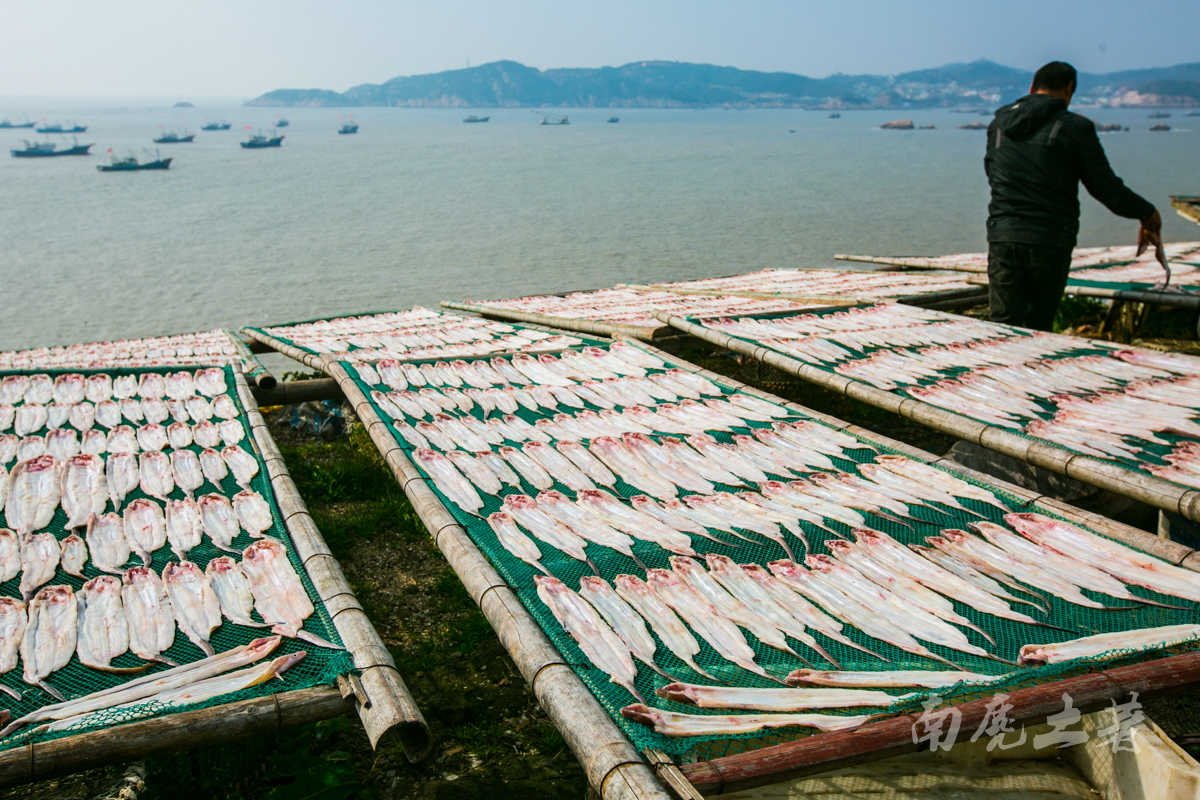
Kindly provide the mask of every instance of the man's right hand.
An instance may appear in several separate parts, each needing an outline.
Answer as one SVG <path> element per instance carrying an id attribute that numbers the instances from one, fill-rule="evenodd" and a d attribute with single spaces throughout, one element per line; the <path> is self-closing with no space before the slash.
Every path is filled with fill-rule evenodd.
<path id="1" fill-rule="evenodd" d="M 1163 285 L 1164 287 L 1169 284 L 1171 273 L 1165 254 L 1161 233 L 1162 223 L 1161 215 L 1156 209 L 1151 215 L 1141 222 L 1138 237 L 1138 245 L 1136 255 L 1140 257 L 1152 244 L 1155 249 L 1155 256 L 1164 269 L 1166 275 Z"/>

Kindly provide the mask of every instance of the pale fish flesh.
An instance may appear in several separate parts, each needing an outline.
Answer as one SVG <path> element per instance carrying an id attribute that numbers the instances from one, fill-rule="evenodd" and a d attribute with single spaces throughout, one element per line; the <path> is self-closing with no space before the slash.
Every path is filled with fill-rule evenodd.
<path id="1" fill-rule="evenodd" d="M 160 399 L 166 395 L 166 385 L 164 377 L 157 373 L 143 373 L 139 379 L 139 383 L 137 392 L 140 397 L 150 399 Z"/>
<path id="2" fill-rule="evenodd" d="M 672 701 L 704 708 L 763 711 L 784 713 L 817 709 L 857 707 L 888 707 L 899 698 L 885 692 L 856 689 L 824 688 L 810 689 L 776 688 L 720 687 L 686 684 L 677 682 L 660 688 L 655 692 L 659 696 Z"/>
<path id="3" fill-rule="evenodd" d="M 124 525 L 120 516 L 115 511 L 106 514 L 90 518 L 86 534 L 86 541 L 93 566 L 100 571 L 117 575 L 123 574 L 123 568 L 132 553 L 124 532 Z"/>
<path id="4" fill-rule="evenodd" d="M 221 494 L 211 493 L 201 497 L 198 501 L 203 528 L 217 548 L 232 553 L 239 552 L 231 546 L 239 531 L 239 525 L 233 508 L 229 500 Z"/>
<path id="5" fill-rule="evenodd" d="M 19 440 L 16 455 L 16 462 L 20 462 L 34 459 L 46 453 L 45 440 L 43 437 L 35 436 L 29 436 Z"/>
<path id="6" fill-rule="evenodd" d="M 555 577 L 534 576 L 538 596 L 551 611 L 558 622 L 578 645 L 584 654 L 594 666 L 608 674 L 613 683 L 624 688 L 640 701 L 645 701 L 634 686 L 637 670 L 626 644 L 613 631 L 595 609 Z"/>
<path id="7" fill-rule="evenodd" d="M 178 450 L 186 448 L 192 444 L 194 440 L 191 427 L 186 422 L 175 422 L 167 427 L 168 442 L 173 449 Z"/>
<path id="8" fill-rule="evenodd" d="M 176 486 L 183 490 L 188 499 L 194 498 L 194 493 L 204 482 L 204 477 L 200 463 L 195 453 L 190 450 L 177 450 L 172 452 L 170 457 L 174 482 Z"/>
<path id="9" fill-rule="evenodd" d="M 963 671 L 896 670 L 892 671 L 827 671 L 808 669 L 798 669 L 787 675 L 787 684 L 801 686 L 819 686 L 853 688 L 894 688 L 917 687 L 937 689 L 952 687 L 960 683 L 984 683 L 1002 679 L 1006 676 L 993 676 Z"/>
<path id="10" fill-rule="evenodd" d="M 194 375 L 194 384 L 197 391 L 209 398 L 228 392 L 223 369 L 217 368 L 210 368 L 197 371 Z"/>
<path id="11" fill-rule="evenodd" d="M 219 430 L 217 426 L 206 420 L 202 420 L 195 425 L 192 430 L 193 441 L 198 445 L 204 448 L 217 448 L 221 443 Z"/>
<path id="12" fill-rule="evenodd" d="M 620 597 L 606 581 L 596 576 L 583 576 L 580 580 L 579 596 L 584 598 L 598 612 L 625 644 L 630 653 L 637 659 L 657 673 L 670 680 L 676 680 L 661 669 L 654 661 L 656 645 L 641 616 L 624 600 Z"/>
<path id="13" fill-rule="evenodd" d="M 195 387 L 192 375 L 185 371 L 178 371 L 165 375 L 165 393 L 167 397 L 176 400 L 185 400 L 195 394 Z"/>
<path id="14" fill-rule="evenodd" d="M 68 428 L 59 428 L 48 431 L 45 437 L 45 451 L 60 460 L 63 461 L 81 452 L 77 432 Z"/>
<path id="15" fill-rule="evenodd" d="M 168 500 L 166 504 L 166 535 L 172 551 L 181 561 L 187 560 L 188 552 L 198 546 L 202 539 L 203 527 L 199 507 L 191 498 L 180 500 Z"/>
<path id="16" fill-rule="evenodd" d="M 132 668 L 115 668 L 111 666 L 111 660 L 129 650 L 129 630 L 121 594 L 122 585 L 119 578 L 107 575 L 97 577 L 87 581 L 76 595 L 78 606 L 78 636 L 76 649 L 81 665 L 103 671 L 124 674 L 141 671 L 149 665 Z"/>
<path id="17" fill-rule="evenodd" d="M 113 506 L 113 511 L 119 511 L 128 493 L 138 486 L 140 478 L 140 474 L 135 457 L 132 453 L 115 453 L 109 455 L 105 463 L 105 475 L 108 494 Z"/>
<path id="18" fill-rule="evenodd" d="M 167 403 L 160 399 L 142 399 L 141 404 L 143 414 L 147 422 L 153 424 L 159 424 L 169 419 L 171 415 L 170 408 Z"/>
<path id="19" fill-rule="evenodd" d="M 211 405 L 215 416 L 221 419 L 226 420 L 234 419 L 239 416 L 239 412 L 236 406 L 230 397 L 226 394 L 220 394 L 211 401 Z"/>
<path id="20" fill-rule="evenodd" d="M 8 523 L 19 536 L 24 537 L 49 525 L 58 507 L 61 496 L 61 484 L 62 464 L 51 455 L 42 455 L 17 464 L 10 473 L 5 511 Z"/>
<path id="21" fill-rule="evenodd" d="M 141 659 L 177 666 L 175 662 L 161 654 L 174 643 L 176 627 L 173 609 L 166 589 L 156 573 L 147 567 L 132 567 L 123 575 L 122 598 L 128 623 L 129 649 Z"/>
<path id="22" fill-rule="evenodd" d="M 1095 656 L 1111 651 L 1134 651 L 1171 646 L 1200 637 L 1200 625 L 1178 625 L 1094 635 L 1065 642 L 1045 644 L 1027 644 L 1021 648 L 1018 660 L 1020 664 L 1037 663 L 1049 664 Z"/>
<path id="23" fill-rule="evenodd" d="M 20 648 L 21 659 L 24 665 L 23 680 L 30 685 L 38 686 L 60 701 L 65 699 L 58 690 L 46 682 L 46 678 L 69 662 L 76 648 L 78 615 L 77 605 L 72 588 L 66 585 L 50 585 L 40 590 L 28 606 L 28 623 L 24 632 Z"/>
<path id="24" fill-rule="evenodd" d="M 86 454 L 101 455 L 107 450 L 107 445 L 106 436 L 99 430 L 92 429 L 85 431 L 82 435 L 82 440 L 80 444 L 80 448 L 81 452 Z"/>
<path id="25" fill-rule="evenodd" d="M 111 430 L 121 425 L 120 406 L 110 398 L 96 403 L 95 412 L 95 421 L 102 426 Z"/>
<path id="26" fill-rule="evenodd" d="M 251 489 L 250 482 L 260 469 L 257 460 L 235 444 L 222 448 L 221 454 L 229 469 L 233 473 L 236 483 L 244 489 Z"/>
<path id="27" fill-rule="evenodd" d="M 663 642 L 677 657 L 697 673 L 712 680 L 718 680 L 696 664 L 693 658 L 701 651 L 696 639 L 671 608 L 659 598 L 650 586 L 635 576 L 623 574 L 615 577 L 614 582 L 615 591 L 647 621 Z"/>
<path id="28" fill-rule="evenodd" d="M 260 538 L 274 525 L 270 507 L 262 496 L 256 492 L 248 490 L 244 490 L 233 497 L 232 504 L 241 527 L 253 538 Z"/>
<path id="29" fill-rule="evenodd" d="M 133 454 L 138 453 L 140 449 L 133 429 L 126 425 L 118 425 L 109 432 L 106 444 L 106 448 L 109 453 L 128 453 Z"/>
<path id="30" fill-rule="evenodd" d="M 14 433 L 22 437 L 35 433 L 45 427 L 48 420 L 48 412 L 46 408 L 39 404 L 17 406 L 15 413 Z"/>
<path id="31" fill-rule="evenodd" d="M 0 529 L 0 583 L 7 581 L 16 576 L 21 570 L 21 564 L 19 542 L 18 535 L 8 529 Z"/>
<path id="32" fill-rule="evenodd" d="M 166 543 L 166 527 L 163 512 L 159 505 L 153 501 L 145 498 L 139 498 L 129 503 L 124 513 L 124 530 L 126 538 L 132 549 L 142 560 L 144 565 L 151 566 L 153 558 L 153 553 Z"/>
<path id="33" fill-rule="evenodd" d="M 200 452 L 199 459 L 204 477 L 219 491 L 222 487 L 222 481 L 228 474 L 228 469 L 219 452 L 213 449 L 205 449 Z"/>
<path id="34" fill-rule="evenodd" d="M 106 485 L 103 460 L 97 455 L 75 455 L 66 460 L 62 479 L 61 504 L 68 517 L 64 529 L 69 531 L 86 526 L 89 516 L 103 513 L 107 499 Z"/>
<path id="35" fill-rule="evenodd" d="M 824 732 L 852 729 L 878 716 L 876 715 L 842 716 L 808 713 L 790 714 L 702 715 L 693 715 L 668 712 L 651 708 L 643 704 L 635 704 L 623 708 L 621 712 L 624 717 L 652 728 L 659 734 L 673 737 L 730 735 L 757 731 L 765 729 L 794 726 L 815 728 Z"/>
<path id="36" fill-rule="evenodd" d="M 414 452 L 414 460 L 430 475 L 436 487 L 462 510 L 476 516 L 479 509 L 483 508 L 483 501 L 474 487 L 445 456 L 433 450 L 419 449 Z"/>
<path id="37" fill-rule="evenodd" d="M 145 494 L 165 502 L 175 487 L 175 483 L 170 458 L 164 453 L 157 451 L 143 452 L 139 457 L 140 488 Z"/>
<path id="38" fill-rule="evenodd" d="M 272 626 L 272 632 L 304 640 L 318 646 L 333 649 L 344 649 L 304 630 L 303 623 L 315 610 L 281 543 L 271 538 L 264 538 L 253 543 L 244 550 L 241 569 L 249 580 L 256 607 L 261 617 Z"/>
<path id="39" fill-rule="evenodd" d="M 61 541 L 60 545 L 61 549 L 60 562 L 63 571 L 74 577 L 84 578 L 82 571 L 88 557 L 87 547 L 82 539 L 76 534 L 72 533 Z"/>
<path id="40" fill-rule="evenodd" d="M 86 399 L 94 403 L 99 403 L 111 399 L 113 395 L 113 385 L 112 378 L 106 374 L 101 373 L 89 375 L 85 381 L 84 391 Z"/>
<path id="41" fill-rule="evenodd" d="M 138 385 L 138 380 L 136 375 L 122 375 L 116 377 L 113 382 L 113 397 L 121 400 L 134 397 L 137 393 Z"/>
<path id="42" fill-rule="evenodd" d="M 21 542 L 20 551 L 22 572 L 19 588 L 23 598 L 27 603 L 39 588 L 53 578 L 61 558 L 61 547 L 56 537 L 48 532 L 25 537 Z"/>
<path id="43" fill-rule="evenodd" d="M 169 563 L 163 570 L 162 581 L 167 590 L 179 630 L 209 657 L 215 654 L 209 640 L 212 631 L 221 624 L 221 613 L 218 599 L 203 572 L 192 562 Z"/>
<path id="44" fill-rule="evenodd" d="M 489 526 L 496 535 L 499 542 L 509 553 L 548 576 L 552 575 L 540 562 L 541 554 L 535 543 L 521 532 L 510 515 L 502 511 L 490 514 L 487 519 Z"/>
<path id="45" fill-rule="evenodd" d="M 218 426 L 218 430 L 222 441 L 226 446 L 232 446 L 243 440 L 245 436 L 244 428 L 240 420 L 234 419 L 222 421 Z"/>
<path id="46" fill-rule="evenodd" d="M 18 653 L 28 621 L 25 603 L 11 597 L 0 597 L 0 675 L 9 672 L 15 668 L 18 662 Z M 0 690 L 19 702 L 22 698 L 21 693 L 1 683 Z"/>
<path id="47" fill-rule="evenodd" d="M 206 568 L 206 575 L 218 599 L 222 614 L 233 623 L 256 628 L 269 627 L 264 623 L 255 622 L 251 616 L 254 602 L 249 581 L 236 561 L 227 555 L 211 559 Z"/>
<path id="48" fill-rule="evenodd" d="M 89 403 L 80 403 L 70 407 L 68 414 L 68 418 L 72 427 L 81 432 L 85 432 L 92 429 L 95 423 L 95 407 Z"/>
<path id="49" fill-rule="evenodd" d="M 210 402 L 203 397 L 197 396 L 192 396 L 185 400 L 185 407 L 191 419 L 198 423 L 202 422 L 206 422 L 212 418 L 213 414 Z"/>

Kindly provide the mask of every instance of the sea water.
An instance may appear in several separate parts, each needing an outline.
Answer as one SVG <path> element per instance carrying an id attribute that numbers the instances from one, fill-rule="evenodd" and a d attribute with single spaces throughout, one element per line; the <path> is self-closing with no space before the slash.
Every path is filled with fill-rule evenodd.
<path id="1" fill-rule="evenodd" d="M 543 126 L 531 110 L 267 109 L 230 105 L 178 109 L 142 104 L 56 103 L 0 99 L 0 116 L 73 120 L 90 127 L 79 141 L 96 143 L 91 158 L 0 159 L 0 349 L 277 323 L 336 314 L 435 305 L 440 299 L 481 299 L 738 273 L 763 268 L 834 266 L 834 253 L 929 255 L 984 249 L 988 191 L 982 163 L 986 134 L 955 127 L 988 117 L 942 110 L 847 112 L 832 120 L 826 112 L 791 110 L 618 110 L 619 123 L 608 124 L 608 109 L 569 109 L 570 126 Z M 1167 240 L 1200 240 L 1200 229 L 1171 213 L 1167 194 L 1200 194 L 1199 121 L 1175 115 L 1172 133 L 1151 133 L 1145 111 L 1083 110 L 1099 122 L 1123 122 L 1132 132 L 1101 136 L 1116 172 L 1162 210 Z M 1080 246 L 1133 243 L 1137 226 L 1085 198 Z M 168 172 L 99 174 L 108 149 L 119 155 L 155 148 L 176 159 Z M 279 149 L 243 150 L 238 143 L 283 113 L 290 121 Z M 153 145 L 152 137 L 182 127 L 198 133 L 193 144 Z M 901 116 L 936 130 L 882 131 L 879 124 Z M 3 130 L 0 147 L 18 147 L 33 131 Z M 205 119 L 228 119 L 230 131 L 200 132 Z M 336 133 L 350 112 L 361 127 L 355 136 Z M 485 124 L 463 124 L 470 111 L 492 116 Z"/>

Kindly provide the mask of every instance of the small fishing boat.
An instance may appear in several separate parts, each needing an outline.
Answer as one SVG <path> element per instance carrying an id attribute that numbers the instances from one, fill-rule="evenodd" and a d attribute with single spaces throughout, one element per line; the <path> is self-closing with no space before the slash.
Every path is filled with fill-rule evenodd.
<path id="1" fill-rule="evenodd" d="M 1159 123 L 1152 126 L 1149 130 L 1152 132 L 1169 132 L 1171 129 L 1169 125 L 1163 123 Z"/>
<path id="2" fill-rule="evenodd" d="M 1158 111 L 1160 112 L 1155 112 L 1148 115 L 1148 119 L 1163 119 L 1170 118 L 1171 114 L 1168 112 Z"/>
<path id="3" fill-rule="evenodd" d="M 567 115 L 560 118 L 552 118 L 546 115 L 543 115 L 540 125 L 546 126 L 547 125 L 570 125 Z"/>
<path id="4" fill-rule="evenodd" d="M 245 149 L 257 149 L 273 147 L 280 147 L 283 139 L 286 138 L 282 135 L 275 135 L 273 130 L 271 136 L 265 136 L 260 133 L 252 135 L 247 141 L 240 142 L 240 146 Z"/>
<path id="5" fill-rule="evenodd" d="M 835 112 L 828 115 L 829 120 L 830 119 L 838 119 L 841 117 L 840 113 Z"/>
<path id="6" fill-rule="evenodd" d="M 35 123 L 27 121 L 20 123 L 14 123 L 7 119 L 0 121 L 0 129 L 28 129 L 34 127 Z"/>
<path id="7" fill-rule="evenodd" d="M 82 126 L 75 124 L 68 127 L 56 123 L 36 128 L 36 132 L 47 134 L 73 134 L 86 132 L 88 126 Z"/>
<path id="8" fill-rule="evenodd" d="M 609 123 L 619 123 L 619 117 L 614 114 L 611 114 L 607 121 Z"/>
<path id="9" fill-rule="evenodd" d="M 357 134 L 359 126 L 355 123 L 347 122 L 338 131 L 339 134 Z"/>
<path id="10" fill-rule="evenodd" d="M 231 129 L 231 124 L 223 120 L 219 122 L 214 121 L 206 123 L 201 129 L 203 131 L 222 131 Z"/>
<path id="11" fill-rule="evenodd" d="M 24 149 L 14 149 L 10 151 L 12 156 L 18 158 L 34 158 L 68 156 L 84 156 L 89 155 L 89 151 L 93 144 L 79 145 L 77 139 L 70 148 L 58 149 L 56 144 L 49 142 L 41 143 L 24 141 Z"/>
<path id="12" fill-rule="evenodd" d="M 280 127 L 287 127 L 290 125 L 290 121 L 285 118 L 278 118 L 276 124 L 275 122 L 275 127 L 279 128 Z"/>
<path id="13" fill-rule="evenodd" d="M 473 114 L 463 119 L 463 123 L 485 123 L 489 121 L 490 117 L 486 116 L 482 117 Z"/>
<path id="14" fill-rule="evenodd" d="M 154 160 L 141 162 L 132 154 L 125 157 L 112 156 L 112 163 L 108 165 L 98 165 L 97 170 L 101 172 L 119 172 L 153 170 L 168 170 L 173 158 L 163 158 L 156 152 Z"/>
<path id="15" fill-rule="evenodd" d="M 192 143 L 196 134 L 183 131 L 177 132 L 164 133 L 159 137 L 152 140 L 157 144 Z"/>

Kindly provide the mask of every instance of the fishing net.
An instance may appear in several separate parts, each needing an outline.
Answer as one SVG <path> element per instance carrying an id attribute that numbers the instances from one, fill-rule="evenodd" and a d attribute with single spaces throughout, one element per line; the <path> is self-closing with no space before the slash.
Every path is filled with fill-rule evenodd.
<path id="1" fill-rule="evenodd" d="M 639 750 L 654 746 L 685 760 L 697 757 L 712 758 L 808 734 L 794 727 L 777 733 L 670 738 L 620 716 L 620 709 L 636 700 L 589 661 L 536 595 L 535 569 L 512 555 L 501 545 L 483 517 L 502 508 L 501 499 L 480 493 L 485 504 L 478 517 L 463 511 L 428 479 L 428 484 L 512 588 L 573 669 Z M 1026 605 L 1014 606 L 1035 616 L 1078 631 L 1079 636 L 1196 621 L 1197 605 L 1130 587 L 1139 595 L 1184 607 L 1180 610 L 1120 603 L 1121 609 L 1108 611 L 1085 608 L 1030 590 L 1028 599 L 1047 608 L 1046 616 Z M 867 513 L 868 524 L 904 543 L 918 543 L 946 528 L 965 528 L 969 522 L 985 519 L 1001 524 L 1004 511 L 976 500 L 962 500 L 965 510 L 935 503 L 913 507 L 911 524 Z M 997 641 L 992 646 L 975 632 L 968 632 L 971 641 L 1006 659 L 1015 660 L 1022 644 L 1058 642 L 1072 635 L 985 615 L 957 602 L 954 608 Z M 946 667 L 867 637 L 847 624 L 842 633 L 891 660 L 889 664 L 816 633 L 816 638 L 846 670 L 937 669 Z M 1088 671 L 1095 664 L 1127 656 L 1144 659 L 1148 654 L 1113 652 L 1086 664 L 1068 664 L 1022 669 L 988 686 L 960 686 L 940 693 L 956 702 Z M 711 529 L 710 533 L 740 546 L 730 548 L 696 535 L 691 545 L 699 554 L 720 553 L 743 563 L 765 564 L 789 556 L 777 543 L 743 529 L 751 543 Z M 701 667 L 732 686 L 778 687 L 728 662 L 697 635 L 701 651 L 696 660 Z M 574 590 L 580 578 L 593 573 L 586 565 L 537 541 L 544 567 Z M 728 712 L 703 710 L 657 697 L 654 692 L 668 681 L 640 664 L 635 686 L 650 705 L 667 710 L 697 714 Z M 603 578 L 610 582 L 619 574 L 645 575 L 633 560 L 608 548 L 589 543 L 587 550 Z M 780 678 L 792 670 L 809 666 L 796 657 L 768 647 L 746 631 L 746 639 L 755 652 L 757 663 Z M 968 670 L 998 677 L 1016 669 L 1011 665 L 930 645 L 931 650 Z M 859 438 L 863 445 L 831 458 L 838 469 L 852 473 L 879 454 L 895 453 L 890 448 Z M 708 683 L 689 669 L 656 636 L 656 662 L 664 671 L 685 681 Z M 635 540 L 633 550 L 649 568 L 670 568 L 668 552 L 655 545 Z M 1060 520 L 1064 518 L 987 484 L 976 483 L 991 491 L 1012 511 L 1034 510 Z M 814 553 L 829 553 L 824 544 L 834 535 L 807 523 L 801 523 Z M 350 366 L 343 364 L 364 397 L 388 387 L 366 385 Z M 644 493 L 619 479 L 614 491 L 626 499 Z M 816 665 L 829 669 L 818 654 L 798 644 L 796 649 Z M 550 413 L 535 413 L 522 406 L 516 414 L 531 424 Z M 397 445 L 411 454 L 412 446 L 391 427 Z M 731 433 L 708 432 L 720 442 L 732 442 Z M 846 536 L 850 528 L 827 520 L 829 527 Z M 788 537 L 798 559 L 803 558 L 798 539 Z M 916 707 L 916 699 L 897 703 L 896 710 Z M 573 499 L 575 493 L 557 482 L 554 488 Z M 738 433 L 769 425 L 750 421 Z M 745 488 L 716 484 L 718 491 L 735 492 Z M 806 419 L 805 414 L 793 412 L 791 419 Z M 380 420 L 391 418 L 376 406 Z M 726 398 L 736 392 L 722 386 Z M 775 480 L 788 480 L 790 476 L 772 475 Z M 526 486 L 526 494 L 535 495 L 537 490 Z M 503 494 L 517 492 L 506 485 Z M 482 416 L 478 405 L 471 413 Z M 832 713 L 866 713 L 846 710 Z"/>
<path id="2" fill-rule="evenodd" d="M 1029 440 L 1077 454 L 1111 462 L 1132 470 L 1148 474 L 1147 466 L 1171 466 L 1165 458 L 1182 442 L 1195 442 L 1197 438 L 1166 431 L 1155 431 L 1156 441 L 1127 436 L 1122 438 L 1136 442 L 1138 457 L 1107 454 L 1084 453 L 1059 442 L 1030 435 L 1023 428 L 1006 428 L 1006 430 Z M 815 363 L 803 360 L 779 347 L 720 328 L 721 333 L 827 372 L 842 375 L 833 366 L 852 364 L 884 351 L 910 352 L 918 348 L 903 345 L 863 346 L 861 350 L 836 363 L 830 362 Z M 938 376 L 912 379 L 907 376 L 890 376 L 899 387 L 891 392 L 909 398 L 908 387 L 927 387 L 941 380 L 953 380 L 965 374 L 995 365 L 982 362 L 972 367 L 954 367 L 938 366 Z M 1039 357 L 1038 361 L 1056 361 L 1087 356 L 1109 356 L 1124 346 L 1076 338 L 1070 351 Z M 1052 420 L 1059 406 L 1049 400 L 1030 395 L 1028 399 L 1037 404 L 1043 411 L 1030 419 Z M 1015 339 L 1033 336 L 1032 332 L 1017 328 L 1009 328 L 1008 334 Z M 821 316 L 842 312 L 848 309 L 826 309 L 807 313 L 806 316 Z M 962 317 L 925 310 L 924 314 L 936 314 L 947 321 L 962 320 Z M 778 314 L 753 318 L 759 320 L 784 318 L 789 315 Z M 1128 385 L 1129 381 L 1110 376 L 1121 387 Z M 687 321 L 703 326 L 703 319 L 693 318 Z M 1196 487 L 1161 478 L 1178 486 Z M 1194 413 L 1200 414 L 1200 401 L 1197 401 Z M 1085 396 L 1099 394 L 1089 390 Z M 822 338 L 819 333 L 809 338 Z M 868 308 L 872 306 L 857 306 L 852 308 Z"/>
<path id="3" fill-rule="evenodd" d="M 98 712 L 70 729 L 54 733 L 35 733 L 33 728 L 24 728 L 0 741 L 0 749 L 104 728 L 152 716 L 194 710 L 276 693 L 329 684 L 354 667 L 348 652 L 318 647 L 286 637 L 270 657 L 306 649 L 308 655 L 276 680 L 196 704 L 170 708 L 150 703 Z M 328 641 L 341 645 L 340 637 L 298 557 L 272 491 L 263 457 L 251 434 L 245 410 L 237 394 L 233 368 L 223 367 L 228 395 L 237 406 L 245 436 L 238 446 L 258 460 L 259 470 L 249 483 L 269 504 L 274 525 L 264 533 L 283 542 L 291 562 L 316 610 L 305 622 L 304 629 Z M 130 678 L 84 667 L 74 655 L 65 667 L 51 674 L 46 681 L 70 699 L 125 683 Z M 56 701 L 47 692 L 22 682 L 22 664 L 0 676 L 1 682 L 23 694 L 22 701 L 3 700 L 14 719 Z M 218 654 L 272 633 L 268 630 L 241 626 L 224 619 L 211 635 L 210 643 Z M 173 645 L 163 654 L 182 665 L 204 659 L 204 653 L 177 630 Z M 189 551 L 189 559 L 203 571 L 211 559 L 228 554 L 216 548 L 206 534 L 198 547 Z M 50 525 L 41 530 L 55 534 L 60 541 L 68 535 L 64 528 L 68 518 L 60 505 Z M 153 553 L 153 569 L 159 574 L 168 562 L 178 560 L 167 544 Z M 68 575 L 59 568 L 49 583 L 70 585 L 77 592 L 85 581 Z M 115 379 L 118 375 L 174 372 L 177 368 L 103 370 Z M 137 667 L 144 663 L 129 651 L 112 660 L 113 667 Z M 217 488 L 229 499 L 241 490 L 231 472 Z M 0 594 L 20 599 L 19 575 L 0 585 Z M 242 529 L 232 545 L 241 550 L 254 540 Z M 87 579 L 103 575 L 89 559 L 82 571 Z M 0 372 L 0 378 L 13 374 L 49 374 L 52 378 L 67 371 Z M 135 499 L 148 497 L 137 487 L 127 495 L 121 511 Z M 197 496 L 215 491 L 208 479 L 196 492 Z M 178 487 L 168 497 L 182 500 L 186 494 Z M 155 664 L 144 675 L 168 669 Z M 0 528 L 10 527 L 0 512 Z M 135 555 L 127 564 L 131 566 L 141 563 Z M 201 447 L 194 444 L 187 448 L 199 454 Z M 111 500 L 106 502 L 105 512 L 112 511 Z M 73 371 L 87 376 L 95 371 Z M 256 609 L 253 619 L 261 620 Z"/>

